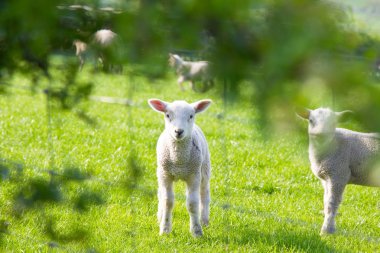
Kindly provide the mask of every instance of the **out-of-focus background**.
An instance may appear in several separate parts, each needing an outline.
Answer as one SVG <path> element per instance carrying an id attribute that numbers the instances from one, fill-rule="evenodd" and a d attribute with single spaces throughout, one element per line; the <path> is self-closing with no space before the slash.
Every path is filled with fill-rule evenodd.
<path id="1" fill-rule="evenodd" d="M 5 0 L 0 3 L 0 249 L 6 252 L 45 252 L 49 251 L 78 252 L 374 252 L 380 249 L 379 189 L 354 186 L 348 186 L 338 216 L 339 231 L 332 237 L 319 237 L 319 228 L 323 218 L 322 186 L 310 171 L 307 150 L 307 123 L 297 118 L 295 113 L 298 108 L 329 107 L 336 111 L 351 110 L 355 113 L 339 126 L 359 131 L 380 131 L 380 89 L 380 4 L 376 1 L 259 0 L 215 1 L 159 1 L 151 0 L 111 1 Z M 185 185 L 177 182 L 172 235 L 160 237 L 156 220 L 157 196 L 155 144 L 164 126 L 163 117 L 148 106 L 147 100 L 154 97 L 168 101 L 183 100 L 190 102 L 205 98 L 213 99 L 213 105 L 195 119 L 206 135 L 210 147 L 212 164 L 211 194 L 212 198 L 210 227 L 204 229 L 204 238 L 191 238 L 185 202 Z M 180 86 L 178 82 L 179 74 L 187 74 L 186 69 L 174 65 L 168 54 L 175 54 L 187 62 L 207 61 L 207 68 L 194 75 L 194 86 L 187 80 Z"/>

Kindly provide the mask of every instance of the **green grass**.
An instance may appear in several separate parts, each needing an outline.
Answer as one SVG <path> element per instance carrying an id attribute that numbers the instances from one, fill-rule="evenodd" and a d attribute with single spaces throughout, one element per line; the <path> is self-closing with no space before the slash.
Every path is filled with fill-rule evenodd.
<path id="1" fill-rule="evenodd" d="M 206 94 L 196 94 L 190 91 L 182 92 L 177 87 L 174 76 L 170 75 L 163 81 L 151 81 L 139 76 L 92 74 L 83 71 L 81 79 L 94 81 L 95 89 L 93 95 L 123 97 L 131 99 L 134 105 L 130 107 L 84 100 L 75 108 L 85 111 L 95 124 L 88 124 L 73 111 L 61 111 L 53 102 L 49 142 L 49 132 L 45 95 L 11 87 L 7 94 L 0 96 L 0 151 L 2 179 L 0 189 L 0 249 L 5 252 L 46 252 L 52 250 L 56 252 L 143 252 L 375 252 L 380 250 L 380 191 L 375 188 L 348 186 L 337 219 L 337 235 L 320 237 L 319 230 L 323 220 L 322 189 L 320 182 L 311 174 L 307 157 L 306 125 L 299 123 L 302 130 L 273 135 L 265 140 L 257 125 L 257 113 L 248 95 L 252 93 L 242 86 L 240 101 L 225 106 L 220 91 L 216 89 Z M 189 234 L 189 218 L 185 205 L 185 185 L 178 181 L 175 186 L 176 200 L 173 219 L 173 232 L 167 236 L 159 236 L 156 215 L 157 204 L 155 166 L 156 162 L 155 147 L 157 139 L 164 126 L 162 116 L 150 109 L 146 101 L 154 96 L 168 101 L 179 99 L 193 101 L 203 98 L 211 98 L 214 102 L 208 110 L 197 117 L 197 123 L 203 130 L 210 146 L 212 165 L 211 194 L 212 198 L 210 226 L 204 229 L 204 237 L 197 239 Z M 24 77 L 18 76 L 12 81 L 16 84 L 26 84 L 30 81 Z M 29 200 L 39 200 L 34 203 L 20 200 L 20 195 Z M 55 171 L 59 175 L 51 176 L 47 170 Z"/>

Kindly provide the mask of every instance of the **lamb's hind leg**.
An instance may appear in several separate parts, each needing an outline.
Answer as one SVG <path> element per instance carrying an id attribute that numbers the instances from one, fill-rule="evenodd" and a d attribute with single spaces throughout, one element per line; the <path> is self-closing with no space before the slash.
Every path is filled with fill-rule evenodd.
<path id="1" fill-rule="evenodd" d="M 183 83 L 185 80 L 185 78 L 181 75 L 178 79 L 177 81 L 181 91 L 185 91 L 184 86 L 183 88 Z"/>
<path id="2" fill-rule="evenodd" d="M 190 217 L 190 232 L 196 237 L 202 236 L 203 234 L 202 228 L 199 220 L 200 194 L 200 176 L 197 176 L 191 179 L 190 179 L 186 182 L 187 184 L 187 207 Z"/>
<path id="3" fill-rule="evenodd" d="M 159 186 L 157 194 L 158 200 L 158 209 L 157 216 L 158 224 L 162 223 L 161 222 L 163 210 L 163 206 L 162 208 L 163 203 L 162 202 L 164 201 L 161 201 L 162 197 L 160 196 L 162 196 L 161 191 L 162 191 L 160 186 Z"/>
<path id="4" fill-rule="evenodd" d="M 323 183 L 325 189 L 324 198 L 324 222 L 320 233 L 323 234 L 330 234 L 334 233 L 336 228 L 335 221 L 335 216 L 336 216 L 339 205 L 341 202 L 343 194 L 345 187 L 346 183 L 341 183 L 333 182 L 329 180 L 328 180 Z"/>
<path id="5" fill-rule="evenodd" d="M 209 214 L 210 194 L 210 187 L 209 178 L 204 177 L 202 180 L 201 187 L 201 220 L 203 225 L 208 226 L 209 224 Z"/>

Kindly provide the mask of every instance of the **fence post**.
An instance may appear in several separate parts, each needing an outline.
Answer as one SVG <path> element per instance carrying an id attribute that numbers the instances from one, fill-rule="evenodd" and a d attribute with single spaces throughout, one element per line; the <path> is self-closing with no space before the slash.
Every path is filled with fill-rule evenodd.
<path id="1" fill-rule="evenodd" d="M 55 156 L 54 145 L 52 135 L 52 116 L 51 97 L 51 89 L 52 87 L 51 82 L 52 82 L 50 78 L 49 77 L 48 83 L 48 87 L 45 91 L 46 99 L 46 107 L 47 127 L 47 144 L 49 159 L 49 167 L 50 171 L 55 169 Z"/>

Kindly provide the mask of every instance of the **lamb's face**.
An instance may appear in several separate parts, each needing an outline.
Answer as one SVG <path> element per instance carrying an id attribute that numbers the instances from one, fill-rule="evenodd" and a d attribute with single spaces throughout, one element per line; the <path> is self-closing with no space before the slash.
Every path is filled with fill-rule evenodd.
<path id="1" fill-rule="evenodd" d="M 179 67 L 181 61 L 182 61 L 180 57 L 178 55 L 174 54 L 169 54 L 169 66 L 176 68 Z"/>
<path id="2" fill-rule="evenodd" d="M 173 138 L 177 140 L 181 140 L 190 137 L 193 128 L 195 116 L 195 109 L 189 104 L 183 101 L 175 101 L 167 106 L 165 114 L 165 128 Z"/>
<path id="3" fill-rule="evenodd" d="M 211 100 L 203 100 L 190 104 L 184 101 L 176 101 L 169 103 L 156 99 L 150 99 L 148 102 L 153 109 L 159 112 L 164 113 L 165 117 L 165 131 L 167 131 L 172 138 L 178 141 L 190 138 L 192 133 L 195 117 L 196 114 L 205 110 L 206 110 L 211 103 Z"/>
<path id="4" fill-rule="evenodd" d="M 328 135 L 334 133 L 335 131 L 336 126 L 337 122 L 337 117 L 336 113 L 327 108 L 317 108 L 319 109 L 309 111 L 309 115 L 308 119 L 309 123 L 308 130 L 309 134 L 318 136 L 319 135 Z"/>

